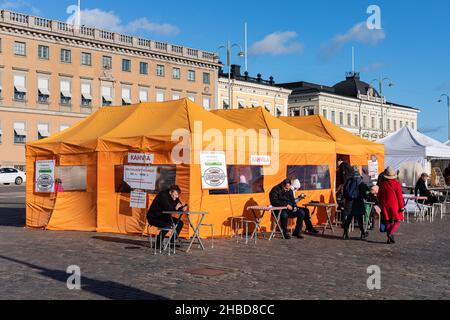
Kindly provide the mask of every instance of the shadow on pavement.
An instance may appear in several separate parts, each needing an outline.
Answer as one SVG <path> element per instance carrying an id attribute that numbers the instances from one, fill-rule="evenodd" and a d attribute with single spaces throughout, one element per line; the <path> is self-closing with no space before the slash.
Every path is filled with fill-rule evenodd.
<path id="1" fill-rule="evenodd" d="M 131 287 L 112 281 L 104 281 L 88 278 L 84 276 L 81 276 L 81 284 L 82 290 L 113 300 L 169 300 L 168 298 Z M 63 271 L 49 269 L 22 261 L 0 255 L 0 259 L 6 260 L 18 264 L 40 271 L 40 274 L 51 279 L 62 282 L 65 286 L 70 275 Z M 56 296 L 51 298 L 57 298 Z"/>
<path id="2" fill-rule="evenodd" d="M 0 226 L 13 227 L 24 227 L 26 222 L 26 217 L 25 208 L 4 208 L 0 207 Z"/>
<path id="3" fill-rule="evenodd" d="M 92 238 L 96 240 L 98 240 L 115 243 L 122 244 L 130 245 L 135 246 L 145 247 L 149 247 L 149 243 L 148 241 L 144 241 L 128 239 L 119 238 L 104 236 L 93 236 Z"/>

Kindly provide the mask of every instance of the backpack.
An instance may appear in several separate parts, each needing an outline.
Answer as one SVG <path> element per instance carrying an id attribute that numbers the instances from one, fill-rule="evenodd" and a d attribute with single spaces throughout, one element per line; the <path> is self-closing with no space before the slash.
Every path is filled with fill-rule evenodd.
<path id="1" fill-rule="evenodd" d="M 360 182 L 359 179 L 351 178 L 353 179 L 349 179 L 344 186 L 344 198 L 349 201 L 351 201 L 357 199 L 359 195 L 359 186 Z"/>

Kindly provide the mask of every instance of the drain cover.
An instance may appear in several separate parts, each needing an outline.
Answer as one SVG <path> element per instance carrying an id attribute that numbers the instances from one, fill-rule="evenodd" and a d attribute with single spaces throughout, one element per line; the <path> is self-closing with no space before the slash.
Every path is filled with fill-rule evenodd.
<path id="1" fill-rule="evenodd" d="M 204 276 L 210 276 L 210 277 L 214 276 L 218 276 L 226 274 L 227 272 L 223 270 L 210 268 L 199 268 L 201 269 L 196 269 L 188 271 L 186 272 L 193 275 Z"/>

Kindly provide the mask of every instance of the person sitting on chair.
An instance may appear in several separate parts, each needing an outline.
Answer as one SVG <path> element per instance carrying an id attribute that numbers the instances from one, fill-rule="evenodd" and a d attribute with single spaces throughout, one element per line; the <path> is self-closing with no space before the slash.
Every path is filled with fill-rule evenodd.
<path id="1" fill-rule="evenodd" d="M 427 173 L 423 173 L 417 182 L 415 188 L 415 196 L 426 197 L 427 197 L 427 204 L 433 206 L 433 204 L 438 202 L 438 198 L 430 191 L 429 191 L 427 187 L 426 182 L 428 180 L 429 176 Z"/>
<path id="2" fill-rule="evenodd" d="M 180 201 L 179 196 L 181 193 L 181 189 L 176 185 L 172 185 L 168 190 L 162 191 L 155 197 L 147 214 L 147 218 L 149 225 L 159 228 L 163 228 L 167 229 L 172 228 L 172 219 L 175 224 L 178 224 L 176 230 L 176 235 L 178 236 L 182 230 L 184 225 L 183 221 L 175 218 L 168 215 L 163 214 L 163 212 L 168 211 L 178 211 L 183 212 L 187 210 L 187 205 L 185 205 Z M 161 246 L 161 240 L 164 239 L 168 232 L 169 231 L 162 230 L 157 238 L 156 243 L 157 248 Z"/>
<path id="3" fill-rule="evenodd" d="M 302 212 L 304 218 L 303 220 L 306 228 L 306 232 L 314 234 L 316 234 L 320 232 L 314 228 L 311 220 L 309 208 L 303 208 L 297 207 L 297 203 L 305 198 L 306 197 L 302 194 L 300 198 L 295 198 L 295 192 L 298 192 L 301 188 L 301 184 L 299 180 L 295 179 L 296 180 L 292 180 L 292 192 L 291 199 L 293 200 L 294 206 L 298 208 L 298 210 Z"/>
<path id="4" fill-rule="evenodd" d="M 288 230 L 288 220 L 297 218 L 296 227 L 292 236 L 302 239 L 301 233 L 303 222 L 303 212 L 298 209 L 295 203 L 295 199 L 293 203 L 291 196 L 293 193 L 291 187 L 292 187 L 292 183 L 288 178 L 281 183 L 272 189 L 269 196 L 270 198 L 271 205 L 275 207 L 287 207 L 287 209 L 283 210 L 280 217 L 282 231 L 285 239 L 291 239 Z"/>

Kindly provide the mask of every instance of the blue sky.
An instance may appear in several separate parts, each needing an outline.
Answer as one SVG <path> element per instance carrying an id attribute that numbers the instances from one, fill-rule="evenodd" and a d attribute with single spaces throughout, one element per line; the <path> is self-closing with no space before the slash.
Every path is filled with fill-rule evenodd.
<path id="1" fill-rule="evenodd" d="M 447 109 L 445 104 L 436 102 L 442 93 L 450 93 L 450 2 L 446 0 L 414 1 L 367 1 L 361 0 L 331 1 L 235 1 L 219 2 L 202 0 L 140 1 L 82 0 L 83 17 L 86 24 L 96 24 L 100 27 L 206 50 L 214 51 L 228 40 L 244 45 L 244 21 L 249 23 L 249 47 L 259 54 L 249 54 L 249 71 L 253 76 L 260 72 L 266 79 L 272 74 L 277 82 L 284 82 L 304 80 L 328 85 L 332 85 L 344 79 L 345 72 L 351 70 L 351 46 L 356 48 L 356 69 L 361 72 L 362 79 L 368 82 L 382 74 L 391 78 L 396 85 L 384 91 L 390 101 L 417 107 L 422 110 L 419 120 L 419 130 L 441 141 L 447 140 Z M 0 0 L 0 7 L 66 21 L 69 16 L 66 12 L 68 5 L 76 4 L 76 0 L 43 1 L 31 0 Z M 360 28 L 370 15 L 366 12 L 369 5 L 378 5 L 381 9 L 382 30 L 365 31 Z M 234 62 L 244 64 L 243 60 L 234 55 Z"/>

